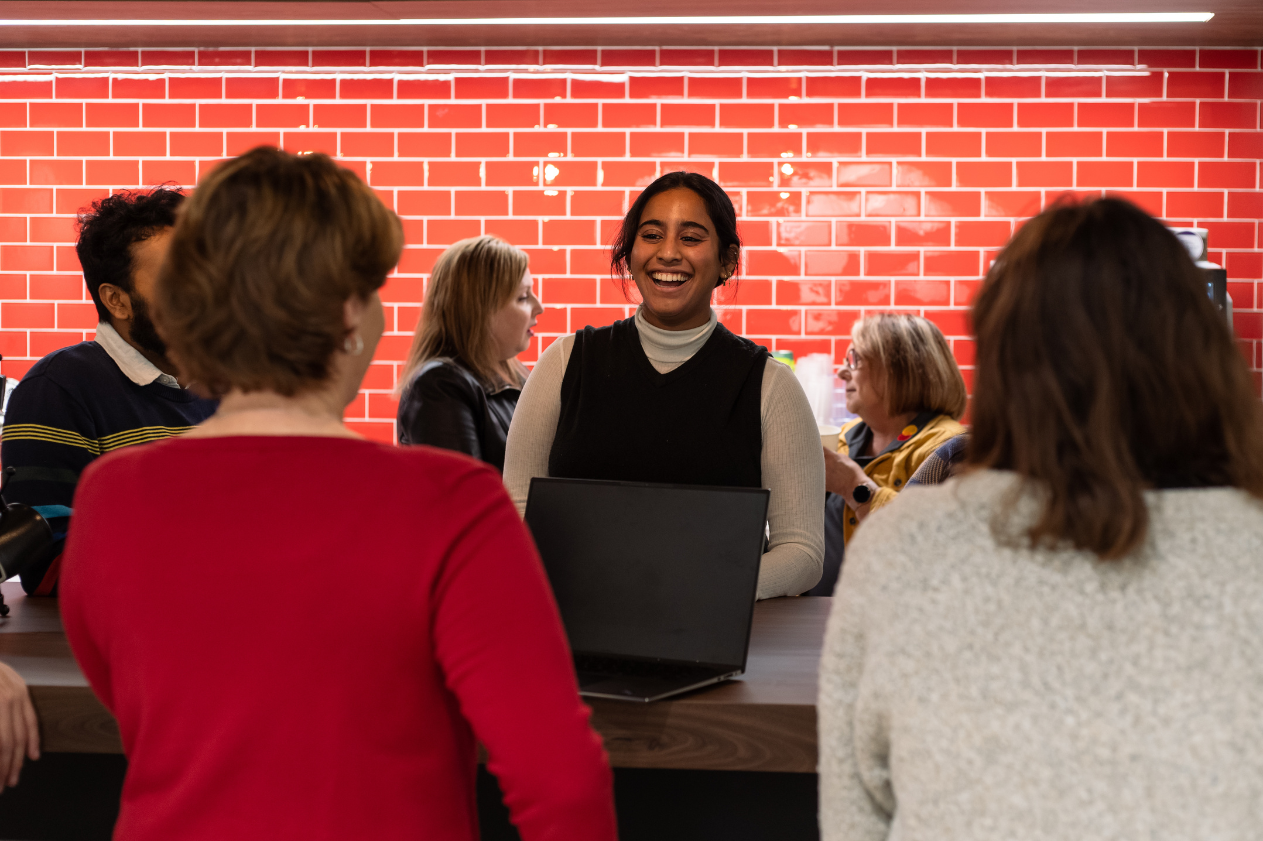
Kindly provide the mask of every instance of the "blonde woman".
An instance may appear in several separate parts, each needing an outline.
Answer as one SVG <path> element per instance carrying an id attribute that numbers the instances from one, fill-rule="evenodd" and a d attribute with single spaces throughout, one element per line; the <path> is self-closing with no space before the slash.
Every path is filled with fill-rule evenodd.
<path id="1" fill-rule="evenodd" d="M 942 445 L 966 431 L 958 421 L 966 409 L 966 391 L 963 379 L 944 336 L 932 322 L 916 315 L 881 313 L 860 319 L 852 327 L 852 344 L 839 377 L 846 383 L 847 409 L 859 417 L 844 427 L 837 452 L 825 451 L 827 499 L 825 525 L 826 546 L 824 575 L 812 595 L 831 595 L 842 563 L 843 546 L 869 512 L 891 502 L 925 461 Z"/>
<path id="2" fill-rule="evenodd" d="M 401 398 L 396 420 L 400 444 L 424 444 L 461 452 L 488 463 L 503 473 L 508 431 L 527 371 L 515 357 L 528 349 L 542 305 L 534 293 L 526 253 L 491 235 L 462 240 L 443 252 L 434 267 L 412 347 L 400 380 Z"/>

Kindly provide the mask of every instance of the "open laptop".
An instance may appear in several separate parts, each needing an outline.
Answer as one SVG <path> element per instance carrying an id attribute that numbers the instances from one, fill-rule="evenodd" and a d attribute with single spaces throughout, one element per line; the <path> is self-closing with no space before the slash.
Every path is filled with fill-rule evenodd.
<path id="1" fill-rule="evenodd" d="M 525 518 L 543 559 L 574 654 L 581 695 L 647 702 L 731 678 L 744 672 L 764 538 L 769 490 L 546 478 L 532 480 Z"/>

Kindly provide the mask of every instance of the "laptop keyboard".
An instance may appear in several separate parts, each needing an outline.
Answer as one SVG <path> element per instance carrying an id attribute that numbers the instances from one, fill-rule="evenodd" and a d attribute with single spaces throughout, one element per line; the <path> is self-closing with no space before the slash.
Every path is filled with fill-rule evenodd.
<path id="1" fill-rule="evenodd" d="M 718 672 L 714 667 L 691 664 L 653 662 L 632 660 L 596 655 L 575 654 L 574 660 L 577 673 L 582 673 L 638 677 L 648 677 L 666 680 L 686 680 L 694 677 L 700 680 L 715 676 Z"/>

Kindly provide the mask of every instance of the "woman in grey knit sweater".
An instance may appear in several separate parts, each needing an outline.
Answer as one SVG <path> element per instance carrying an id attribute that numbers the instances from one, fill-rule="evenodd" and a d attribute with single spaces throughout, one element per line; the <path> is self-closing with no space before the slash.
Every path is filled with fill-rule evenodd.
<path id="1" fill-rule="evenodd" d="M 909 489 L 863 524 L 849 551 L 827 632 L 820 676 L 820 815 L 823 841 L 994 839 L 1251 839 L 1263 836 L 1263 410 L 1222 315 L 1206 297 L 1204 280 L 1179 243 L 1160 224 L 1124 201 L 1109 199 L 1051 208 L 1025 225 L 996 261 L 973 309 L 978 352 L 968 472 L 942 486 Z"/>

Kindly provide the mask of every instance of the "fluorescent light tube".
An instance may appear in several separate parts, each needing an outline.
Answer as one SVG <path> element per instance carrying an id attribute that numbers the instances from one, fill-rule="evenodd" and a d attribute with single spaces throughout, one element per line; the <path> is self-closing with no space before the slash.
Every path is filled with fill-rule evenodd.
<path id="1" fill-rule="evenodd" d="M 654 24 L 659 25 L 848 25 L 901 24 L 1036 24 L 1197 23 L 1209 21 L 1215 14 L 1207 12 L 1141 12 L 1134 13 L 892 14 L 848 15 L 777 15 L 578 17 L 355 19 L 66 19 L 2 19 L 0 26 L 63 27 L 108 27 L 315 26 L 615 26 Z"/>

